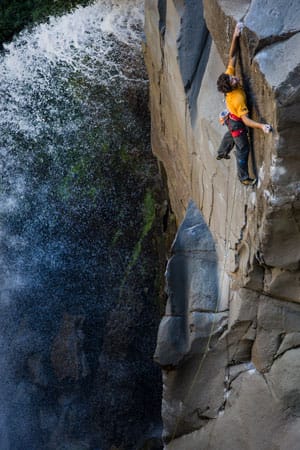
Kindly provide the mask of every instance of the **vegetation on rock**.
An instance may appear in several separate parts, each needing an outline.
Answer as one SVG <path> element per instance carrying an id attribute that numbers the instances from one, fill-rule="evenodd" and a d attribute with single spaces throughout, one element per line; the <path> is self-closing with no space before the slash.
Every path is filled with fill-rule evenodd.
<path id="1" fill-rule="evenodd" d="M 13 0 L 3 0 L 0 4 L 0 43 L 10 41 L 16 33 L 20 32 L 23 28 L 29 25 L 47 20 L 50 15 L 60 15 L 71 10 L 78 5 L 86 5 L 92 2 L 89 0 Z"/>

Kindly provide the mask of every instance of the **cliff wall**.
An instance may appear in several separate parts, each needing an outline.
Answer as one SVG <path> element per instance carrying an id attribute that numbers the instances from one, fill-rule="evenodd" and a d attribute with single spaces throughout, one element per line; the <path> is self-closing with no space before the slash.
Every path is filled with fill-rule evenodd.
<path id="1" fill-rule="evenodd" d="M 166 171 L 172 207 L 180 225 L 167 269 L 168 305 L 159 329 L 155 359 L 163 368 L 164 388 L 162 407 L 164 423 L 164 437 L 167 449 L 296 449 L 299 438 L 300 388 L 300 204 L 299 150 L 300 92 L 299 32 L 300 6 L 298 1 L 272 1 L 196 0 L 146 0 L 145 31 L 146 35 L 145 56 L 150 82 L 150 104 L 152 120 L 152 149 Z M 243 81 L 252 118 L 258 121 L 271 123 L 275 131 L 267 136 L 258 130 L 249 132 L 252 146 L 250 172 L 259 179 L 256 187 L 244 187 L 237 179 L 235 159 L 216 161 L 216 152 L 225 131 L 218 122 L 218 114 L 224 107 L 222 96 L 216 89 L 217 76 L 224 70 L 235 23 L 244 20 L 245 27 L 240 40 L 240 54 L 237 70 Z"/>

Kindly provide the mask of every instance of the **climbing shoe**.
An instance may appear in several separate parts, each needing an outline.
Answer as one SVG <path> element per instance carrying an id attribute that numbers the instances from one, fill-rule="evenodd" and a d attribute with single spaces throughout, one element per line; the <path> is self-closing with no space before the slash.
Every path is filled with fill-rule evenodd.
<path id="1" fill-rule="evenodd" d="M 255 179 L 248 178 L 244 180 L 241 180 L 241 183 L 247 186 L 249 185 L 253 185 L 251 186 L 255 185 L 255 184 L 257 180 Z"/>
<path id="2" fill-rule="evenodd" d="M 221 155 L 221 154 L 216 157 L 217 160 L 226 159 L 230 159 L 230 156 L 228 155 Z"/>

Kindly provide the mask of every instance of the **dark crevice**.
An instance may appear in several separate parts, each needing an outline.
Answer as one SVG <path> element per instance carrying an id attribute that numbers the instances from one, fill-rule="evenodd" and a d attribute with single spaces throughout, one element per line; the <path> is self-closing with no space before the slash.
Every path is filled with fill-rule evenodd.
<path id="1" fill-rule="evenodd" d="M 212 192 L 212 199 L 210 211 L 208 223 L 209 227 L 211 226 L 211 222 L 214 208 L 214 198 L 215 200 L 214 194 L 215 196 L 214 187 L 214 179 L 216 175 L 216 172 L 215 172 L 212 177 L 212 182 L 211 186 Z"/>
<path id="2" fill-rule="evenodd" d="M 286 302 L 290 302 L 288 303 L 299 305 L 299 302 L 293 299 L 283 296 L 282 296 L 277 293 L 276 294 L 276 300 L 280 300 Z M 261 295 L 269 298 L 274 299 L 274 295 L 266 291 L 253 288 L 251 290 L 254 292 L 256 292 Z"/>
<path id="3" fill-rule="evenodd" d="M 159 31 L 162 37 L 163 38 L 164 38 L 166 26 L 166 10 L 167 12 L 166 0 L 159 0 L 158 2 L 159 20 Z"/>
<path id="4" fill-rule="evenodd" d="M 191 75 L 190 79 L 188 79 L 184 87 L 185 87 L 185 91 L 188 92 L 191 88 L 195 79 L 196 76 L 199 70 L 199 67 L 202 61 L 202 59 L 206 50 L 208 44 L 210 48 L 209 37 L 210 39 L 210 34 L 208 30 L 206 29 L 204 33 L 203 45 L 202 46 L 200 51 L 194 72 Z M 204 70 L 206 67 L 205 65 Z"/>
<path id="5" fill-rule="evenodd" d="M 228 360 L 228 367 L 251 362 L 251 354 L 254 341 L 254 340 L 245 337 L 252 326 L 254 329 L 255 323 L 252 321 L 244 332 L 243 336 L 239 339 L 235 346 L 235 350 L 231 358 L 229 362 Z M 240 354 L 240 353 L 242 349 L 244 353 Z"/>
<path id="6" fill-rule="evenodd" d="M 239 250 L 243 244 L 243 240 L 244 232 L 247 226 L 248 220 L 247 216 L 248 206 L 246 203 L 244 206 L 244 223 L 242 227 L 240 232 L 240 236 L 236 244 L 235 245 L 235 249 L 236 253 L 235 258 L 235 262 L 238 267 L 239 264 L 239 258 L 240 258 L 239 254 Z"/>
<path id="7" fill-rule="evenodd" d="M 197 109 L 197 99 L 206 67 L 210 51 L 212 41 L 204 19 L 203 11 L 203 7 L 198 0 L 190 0 L 188 3 L 181 0 L 176 2 L 176 8 L 181 17 L 180 23 L 180 27 L 177 40 L 180 70 L 185 91 L 187 95 L 188 104 L 190 111 L 192 123 L 196 117 Z"/>
<path id="8" fill-rule="evenodd" d="M 285 355 L 285 353 L 291 350 L 295 349 L 300 348 L 300 344 L 295 344 L 290 347 L 289 347 L 283 351 L 279 354 L 276 354 L 274 357 L 273 362 L 279 359 Z"/>
<path id="9" fill-rule="evenodd" d="M 262 377 L 266 385 L 269 392 L 273 398 L 277 398 L 273 396 L 275 395 L 274 394 L 271 388 L 266 375 L 264 373 L 260 373 L 260 374 Z"/>
<path id="10" fill-rule="evenodd" d="M 211 310 L 213 309 L 208 310 L 210 309 L 196 308 L 195 308 L 190 310 L 191 313 L 195 312 L 202 313 L 210 313 L 214 314 L 221 313 L 229 312 L 229 309 L 221 310 L 222 311 L 218 310 L 216 311 L 215 309 Z"/>
<path id="11" fill-rule="evenodd" d="M 295 30 L 290 32 L 284 33 L 280 35 L 272 36 L 262 39 L 259 40 L 257 45 L 254 51 L 253 57 L 255 57 L 257 53 L 269 46 L 274 45 L 272 44 L 279 43 L 285 41 L 289 39 L 298 33 L 299 33 L 299 30 Z"/>
<path id="12" fill-rule="evenodd" d="M 300 234 L 300 217 L 296 217 L 298 216 L 297 212 L 298 213 L 297 207 L 295 207 L 295 202 L 293 202 L 292 205 L 292 209 L 293 217 L 298 231 Z M 299 264 L 300 266 L 300 261 Z"/>
<path id="13" fill-rule="evenodd" d="M 196 105 L 198 95 L 200 91 L 201 86 L 208 59 L 212 42 L 211 35 L 207 31 L 206 37 L 201 50 L 197 64 L 197 67 L 191 78 L 190 87 L 188 94 L 189 105 L 191 112 L 191 119 L 193 124 L 196 118 L 197 114 L 197 103 Z"/>

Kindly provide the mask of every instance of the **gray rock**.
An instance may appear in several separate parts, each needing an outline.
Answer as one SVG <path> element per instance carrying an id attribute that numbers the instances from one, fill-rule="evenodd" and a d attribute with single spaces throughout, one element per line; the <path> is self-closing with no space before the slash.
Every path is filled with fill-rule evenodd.
<path id="1" fill-rule="evenodd" d="M 204 220 L 203 216 L 197 206 L 193 201 L 190 201 L 183 221 L 179 228 L 172 247 L 173 253 L 184 252 L 204 252 L 208 253 L 211 252 L 216 262 L 215 247 L 212 235 L 207 225 Z"/>
<path id="2" fill-rule="evenodd" d="M 241 289 L 235 292 L 230 302 L 229 319 L 229 329 L 237 326 L 241 322 L 252 322 L 256 319 L 257 315 L 258 303 L 258 299 L 259 295 L 251 290 L 245 289 Z"/>
<path id="3" fill-rule="evenodd" d="M 257 450 L 283 450 L 297 448 L 300 436 L 297 419 L 299 399 L 298 362 L 292 359 L 298 357 L 300 285 L 299 271 L 300 213 L 299 156 L 300 123 L 299 44 L 300 5 L 294 0 L 290 2 L 218 0 L 203 0 L 205 20 L 213 41 L 194 110 L 190 110 L 189 84 L 195 69 L 195 50 L 202 37 L 202 28 L 194 25 L 195 2 L 170 1 L 165 12 L 165 30 L 163 43 L 153 25 L 159 22 L 159 14 L 155 12 L 155 2 L 148 0 L 146 4 L 146 17 L 151 17 L 150 25 L 146 25 L 146 59 L 150 82 L 153 151 L 166 170 L 172 207 L 181 226 L 173 246 L 173 254 L 167 269 L 168 301 L 165 315 L 178 318 L 177 332 L 170 326 L 168 333 L 159 332 L 158 349 L 164 335 L 164 345 L 172 341 L 172 355 L 178 369 L 164 373 L 164 394 L 162 408 L 166 449 Z M 259 179 L 255 189 L 243 188 L 237 179 L 234 156 L 228 161 L 215 161 L 216 152 L 224 132 L 217 118 L 224 105 L 215 85 L 218 75 L 224 70 L 235 25 L 242 18 L 246 25 L 241 37 L 237 73 L 243 80 L 251 116 L 255 121 L 272 123 L 274 132 L 265 136 L 258 130 L 251 131 L 252 155 L 249 170 Z M 197 218 L 197 210 L 189 205 L 191 197 L 201 212 L 201 219 Z M 216 333 L 209 334 L 209 330 L 214 320 L 218 325 Z M 167 344 L 164 351 L 165 360 L 168 352 Z M 228 325 L 225 312 L 228 308 Z M 168 324 L 169 317 L 162 321 Z"/>
<path id="4" fill-rule="evenodd" d="M 173 450 L 193 450 L 197 449 L 226 450 L 230 449 L 257 450 L 280 450 L 287 449 L 287 447 L 281 447 L 279 443 L 279 439 L 283 433 L 282 424 L 278 419 L 280 412 L 278 404 L 270 392 L 264 379 L 257 371 L 252 369 L 242 373 L 232 382 L 231 389 L 225 394 L 226 400 L 225 409 L 220 412 L 216 420 L 210 421 L 198 431 L 174 440 L 168 444 L 167 448 Z"/>
<path id="5" fill-rule="evenodd" d="M 293 348 L 300 347 L 300 332 L 292 332 L 294 333 L 289 333 L 285 335 L 277 352 L 275 356 L 277 357 L 280 356 L 288 350 L 292 349 Z"/>
<path id="6" fill-rule="evenodd" d="M 272 391 L 282 406 L 283 410 L 288 408 L 293 415 L 300 416 L 300 348 L 292 349 L 287 351 L 275 361 L 268 375 L 266 376 Z"/>
<path id="7" fill-rule="evenodd" d="M 179 229 L 172 247 L 173 256 L 169 260 L 166 273 L 168 300 L 166 308 L 166 315 L 162 320 L 159 328 L 156 351 L 154 357 L 155 361 L 164 367 L 169 366 L 177 366 L 189 352 L 194 342 L 202 339 L 207 340 L 208 336 L 220 333 L 227 316 L 221 313 L 217 315 L 218 288 L 217 283 L 217 269 L 216 254 L 213 239 L 198 209 L 194 203 L 190 201 L 185 218 Z"/>
<path id="8" fill-rule="evenodd" d="M 255 371 L 255 366 L 251 363 L 244 363 L 235 365 L 229 367 L 228 380 L 228 385 L 230 386 L 232 382 L 233 381 L 241 374 L 248 371 Z"/>
<path id="9" fill-rule="evenodd" d="M 166 310 L 166 314 L 184 314 L 186 310 L 187 299 L 190 303 L 191 309 L 202 311 L 213 311 L 217 308 L 218 292 L 217 275 L 216 268 L 217 270 L 216 258 L 214 254 L 210 255 L 205 253 L 202 254 L 191 252 L 185 255 L 179 254 L 174 255 L 170 260 L 167 267 L 166 277 L 167 281 L 167 290 L 170 300 Z"/>
<path id="10" fill-rule="evenodd" d="M 177 39 L 179 63 L 183 83 L 186 91 L 190 109 L 192 124 L 197 113 L 197 97 L 200 89 L 209 55 L 211 43 L 211 39 L 204 20 L 202 3 L 197 0 L 189 0 L 189 8 L 180 8 L 181 22 L 181 26 L 179 35 Z"/>
<path id="11" fill-rule="evenodd" d="M 290 1 L 288 5 L 284 0 L 277 0 L 275 4 L 272 0 L 252 0 L 244 22 L 247 27 L 255 36 L 255 42 L 252 37 L 251 44 L 256 44 L 256 51 L 263 46 L 268 45 L 277 40 L 287 38 L 292 34 L 298 32 L 300 29 L 299 23 L 300 9 L 299 1 L 295 0 Z"/>
<path id="12" fill-rule="evenodd" d="M 281 104 L 278 105 L 281 111 L 282 106 L 292 106 L 292 105 L 299 95 L 299 88 L 296 77 L 299 70 L 299 62 L 298 53 L 300 36 L 299 33 L 284 41 L 275 43 L 256 54 L 255 60 L 258 64 L 259 68 L 266 77 L 268 83 L 277 90 L 277 94 L 281 100 Z M 293 117 L 287 117 L 290 119 L 298 121 L 299 120 L 298 113 Z M 275 65 L 280 57 L 281 65 Z M 295 15 L 294 16 L 298 22 L 299 16 Z"/>
<path id="13" fill-rule="evenodd" d="M 164 436 L 167 441 L 173 436 L 179 436 L 201 427 L 211 419 L 216 418 L 224 403 L 224 388 L 226 357 L 225 347 L 217 343 L 214 349 L 205 354 L 195 354 L 189 359 L 185 360 L 178 370 L 172 371 L 164 374 L 164 395 L 162 405 L 162 413 L 164 421 Z"/>
<path id="14" fill-rule="evenodd" d="M 252 351 L 251 358 L 256 368 L 261 372 L 265 372 L 269 370 L 272 364 L 280 344 L 280 336 L 281 330 L 270 330 L 258 329 L 255 341 L 252 347 Z"/>
<path id="15" fill-rule="evenodd" d="M 189 343 L 187 337 L 187 325 L 184 317 L 166 316 L 161 321 L 158 332 L 157 344 L 154 356 L 154 361 L 164 367 L 177 367 L 189 350 Z"/>

